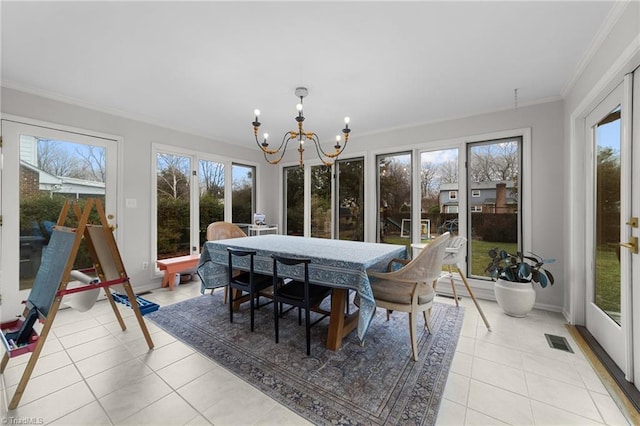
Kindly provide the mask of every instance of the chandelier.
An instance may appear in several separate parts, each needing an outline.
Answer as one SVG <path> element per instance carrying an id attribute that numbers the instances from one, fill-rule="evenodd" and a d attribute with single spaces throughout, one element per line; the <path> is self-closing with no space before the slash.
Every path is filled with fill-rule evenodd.
<path id="1" fill-rule="evenodd" d="M 295 118 L 298 129 L 297 131 L 289 131 L 284 134 L 282 141 L 277 149 L 273 149 L 269 148 L 268 137 L 268 133 L 264 133 L 262 143 L 258 139 L 258 131 L 261 124 L 258 120 L 261 111 L 257 109 L 254 112 L 256 121 L 252 122 L 256 143 L 263 153 L 266 161 L 270 164 L 278 164 L 284 156 L 289 143 L 294 140 L 298 142 L 299 162 L 301 168 L 304 164 L 303 160 L 304 146 L 305 141 L 311 141 L 314 145 L 316 151 L 319 158 L 325 166 L 331 166 L 347 145 L 350 131 L 349 127 L 350 117 L 344 117 L 345 126 L 342 130 L 343 137 L 337 135 L 334 147 L 335 151 L 328 153 L 323 150 L 320 144 L 320 140 L 315 132 L 306 132 L 303 127 L 303 123 L 305 119 L 303 115 L 303 100 L 308 94 L 308 89 L 304 87 L 297 87 L 294 93 L 300 100 L 296 106 L 298 114 Z M 341 139 L 344 139 L 344 145 L 341 145 Z M 276 158 L 270 157 L 268 156 L 275 156 Z"/>

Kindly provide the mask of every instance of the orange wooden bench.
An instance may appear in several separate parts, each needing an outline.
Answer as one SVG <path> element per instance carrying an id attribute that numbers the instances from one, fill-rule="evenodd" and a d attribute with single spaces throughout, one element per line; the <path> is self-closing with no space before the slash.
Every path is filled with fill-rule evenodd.
<path id="1" fill-rule="evenodd" d="M 157 265 L 160 270 L 164 272 L 162 287 L 169 286 L 170 291 L 174 289 L 174 278 L 176 273 L 190 269 L 196 268 L 199 262 L 200 254 L 194 254 L 172 258 L 157 260 Z"/>

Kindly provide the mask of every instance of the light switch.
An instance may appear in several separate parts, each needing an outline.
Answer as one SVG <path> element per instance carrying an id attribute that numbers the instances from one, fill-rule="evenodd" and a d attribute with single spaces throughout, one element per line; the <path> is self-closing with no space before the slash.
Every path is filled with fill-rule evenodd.
<path id="1" fill-rule="evenodd" d="M 129 198 L 125 200 L 125 204 L 126 208 L 136 208 L 137 206 L 137 201 L 138 200 Z"/>

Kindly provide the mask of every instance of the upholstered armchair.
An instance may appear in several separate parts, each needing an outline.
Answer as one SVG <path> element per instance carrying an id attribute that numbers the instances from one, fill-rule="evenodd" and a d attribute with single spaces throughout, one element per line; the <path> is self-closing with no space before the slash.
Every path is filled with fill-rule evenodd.
<path id="1" fill-rule="evenodd" d="M 418 361 L 417 340 L 417 317 L 419 313 L 423 313 L 426 328 L 431 331 L 429 316 L 435 294 L 434 289 L 434 284 L 440 276 L 442 268 L 445 249 L 450 237 L 448 231 L 430 243 L 411 261 L 396 259 L 392 260 L 389 266 L 389 272 L 368 271 L 369 277 L 373 278 L 371 285 L 376 305 L 387 310 L 387 320 L 391 311 L 400 311 L 409 313 L 409 321 L 413 360 Z M 401 268 L 394 271 L 390 269 L 394 261 L 405 265 Z"/>
<path id="2" fill-rule="evenodd" d="M 207 228 L 206 235 L 207 241 L 212 241 L 217 240 L 234 238 L 245 237 L 247 236 L 238 226 L 232 223 L 221 221 L 210 223 Z"/>

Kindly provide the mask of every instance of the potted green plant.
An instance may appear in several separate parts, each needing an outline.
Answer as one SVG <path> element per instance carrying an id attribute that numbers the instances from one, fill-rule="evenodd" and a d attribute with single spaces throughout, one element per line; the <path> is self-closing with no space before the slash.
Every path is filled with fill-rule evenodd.
<path id="1" fill-rule="evenodd" d="M 524 317 L 530 312 L 535 303 L 536 293 L 533 287 L 533 282 L 537 283 L 543 288 L 554 284 L 554 278 L 550 271 L 543 268 L 543 264 L 555 262 L 555 259 L 544 259 L 533 253 L 527 256 L 518 251 L 515 255 L 496 247 L 488 251 L 491 261 L 485 270 L 496 282 L 494 289 L 497 302 L 506 314 L 517 317 Z"/>

